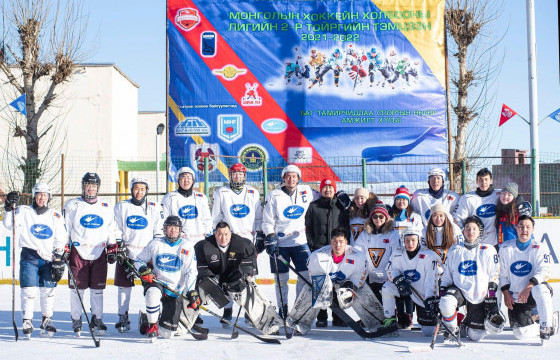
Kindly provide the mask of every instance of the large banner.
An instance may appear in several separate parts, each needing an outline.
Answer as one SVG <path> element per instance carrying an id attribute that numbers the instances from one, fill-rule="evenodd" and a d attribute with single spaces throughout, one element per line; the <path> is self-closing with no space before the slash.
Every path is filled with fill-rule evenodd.
<path id="1" fill-rule="evenodd" d="M 444 0 L 351 0 L 347 1 L 229 0 L 168 0 L 167 23 L 169 70 L 168 99 L 171 170 L 186 165 L 201 170 L 205 153 L 210 155 L 210 169 L 220 176 L 227 177 L 227 167 L 217 155 L 242 156 L 249 171 L 260 172 L 263 156 L 277 166 L 296 164 L 302 167 L 304 180 L 311 181 L 318 168 L 325 168 L 320 173 L 342 181 L 360 180 L 333 167 L 334 162 L 344 156 L 375 162 L 398 163 L 408 162 L 421 163 L 436 156 L 445 161 L 446 149 L 444 28 Z M 396 165 L 375 181 L 411 181 L 426 180 L 422 172 L 407 174 Z"/>

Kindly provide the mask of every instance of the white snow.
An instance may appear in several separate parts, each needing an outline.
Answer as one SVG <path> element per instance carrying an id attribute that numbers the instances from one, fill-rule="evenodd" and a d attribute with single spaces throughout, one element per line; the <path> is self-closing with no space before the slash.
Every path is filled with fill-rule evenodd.
<path id="1" fill-rule="evenodd" d="M 542 348 L 537 337 L 528 342 L 516 341 L 511 331 L 489 336 L 479 343 L 465 341 L 466 346 L 460 349 L 453 345 L 443 344 L 443 338 L 439 337 L 434 351 L 410 354 L 408 346 L 429 346 L 430 339 L 422 336 L 420 331 L 400 331 L 400 336 L 375 340 L 362 340 L 348 328 L 338 328 L 314 329 L 305 337 L 294 336 L 290 341 L 279 335 L 282 345 L 266 344 L 241 332 L 236 340 L 230 340 L 231 329 L 222 329 L 217 319 L 203 312 L 204 326 L 210 328 L 209 338 L 205 341 L 197 341 L 188 335 L 170 340 L 158 339 L 157 343 L 151 343 L 137 331 L 138 310 L 144 306 L 141 286 L 134 287 L 131 308 L 132 331 L 120 335 L 113 326 L 117 319 L 117 292 L 115 286 L 108 286 L 105 292 L 105 315 L 103 319 L 109 328 L 107 334 L 101 338 L 101 348 L 95 348 L 84 320 L 84 326 L 81 338 L 76 338 L 72 332 L 69 311 L 69 290 L 67 286 L 59 286 L 56 299 L 54 321 L 58 331 L 54 338 L 41 338 L 37 329 L 30 340 L 22 340 L 21 325 L 22 321 L 19 309 L 19 287 L 16 288 L 16 323 L 20 329 L 20 341 L 15 342 L 11 320 L 12 285 L 0 285 L 0 359 L 15 359 L 46 358 L 55 360 L 64 359 L 100 359 L 101 357 L 144 360 L 185 358 L 196 359 L 307 359 L 337 359 L 342 360 L 393 357 L 409 357 L 413 359 L 430 359 L 436 356 L 455 360 L 502 359 L 553 359 L 560 350 L 560 336 L 554 335 Z M 274 285 L 262 285 L 262 289 L 270 299 L 274 299 Z M 34 327 L 38 329 L 40 316 L 39 305 L 37 300 Z M 296 285 L 290 285 L 290 304 L 292 304 Z M 560 298 L 556 297 L 553 304 L 557 311 L 560 307 Z M 555 294 L 560 293 L 560 283 L 553 283 Z M 89 308 L 89 296 L 86 290 L 86 308 Z M 246 326 L 241 318 L 239 325 Z M 234 315 L 238 313 L 234 307 Z"/>

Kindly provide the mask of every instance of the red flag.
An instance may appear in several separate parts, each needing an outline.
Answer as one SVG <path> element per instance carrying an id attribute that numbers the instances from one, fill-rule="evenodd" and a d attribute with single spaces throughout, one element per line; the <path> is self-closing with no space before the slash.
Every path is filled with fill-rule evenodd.
<path id="1" fill-rule="evenodd" d="M 514 111 L 514 110 L 507 106 L 508 105 L 503 104 L 501 112 L 500 120 L 499 125 L 500 126 L 502 125 L 514 116 L 518 114 Z"/>

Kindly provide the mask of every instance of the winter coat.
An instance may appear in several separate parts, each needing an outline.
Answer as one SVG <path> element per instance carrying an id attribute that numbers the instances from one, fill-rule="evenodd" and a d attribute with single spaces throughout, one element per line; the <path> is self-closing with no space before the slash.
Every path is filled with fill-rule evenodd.
<path id="1" fill-rule="evenodd" d="M 332 230 L 336 228 L 343 228 L 346 232 L 347 239 L 350 239 L 349 222 L 349 216 L 348 211 L 335 199 L 329 199 L 321 197 L 310 204 L 305 217 L 305 222 L 307 242 L 312 252 L 322 247 L 330 244 Z"/>

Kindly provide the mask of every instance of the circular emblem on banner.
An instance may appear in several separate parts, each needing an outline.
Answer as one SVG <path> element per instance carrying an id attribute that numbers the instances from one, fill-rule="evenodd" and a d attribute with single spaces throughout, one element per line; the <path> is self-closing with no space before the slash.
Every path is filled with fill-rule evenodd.
<path id="1" fill-rule="evenodd" d="M 257 145 L 251 145 L 244 146 L 239 153 L 240 160 L 242 164 L 246 167 L 248 171 L 257 171 L 262 169 L 263 165 L 263 159 L 268 158 L 266 151 L 261 147 Z"/>

